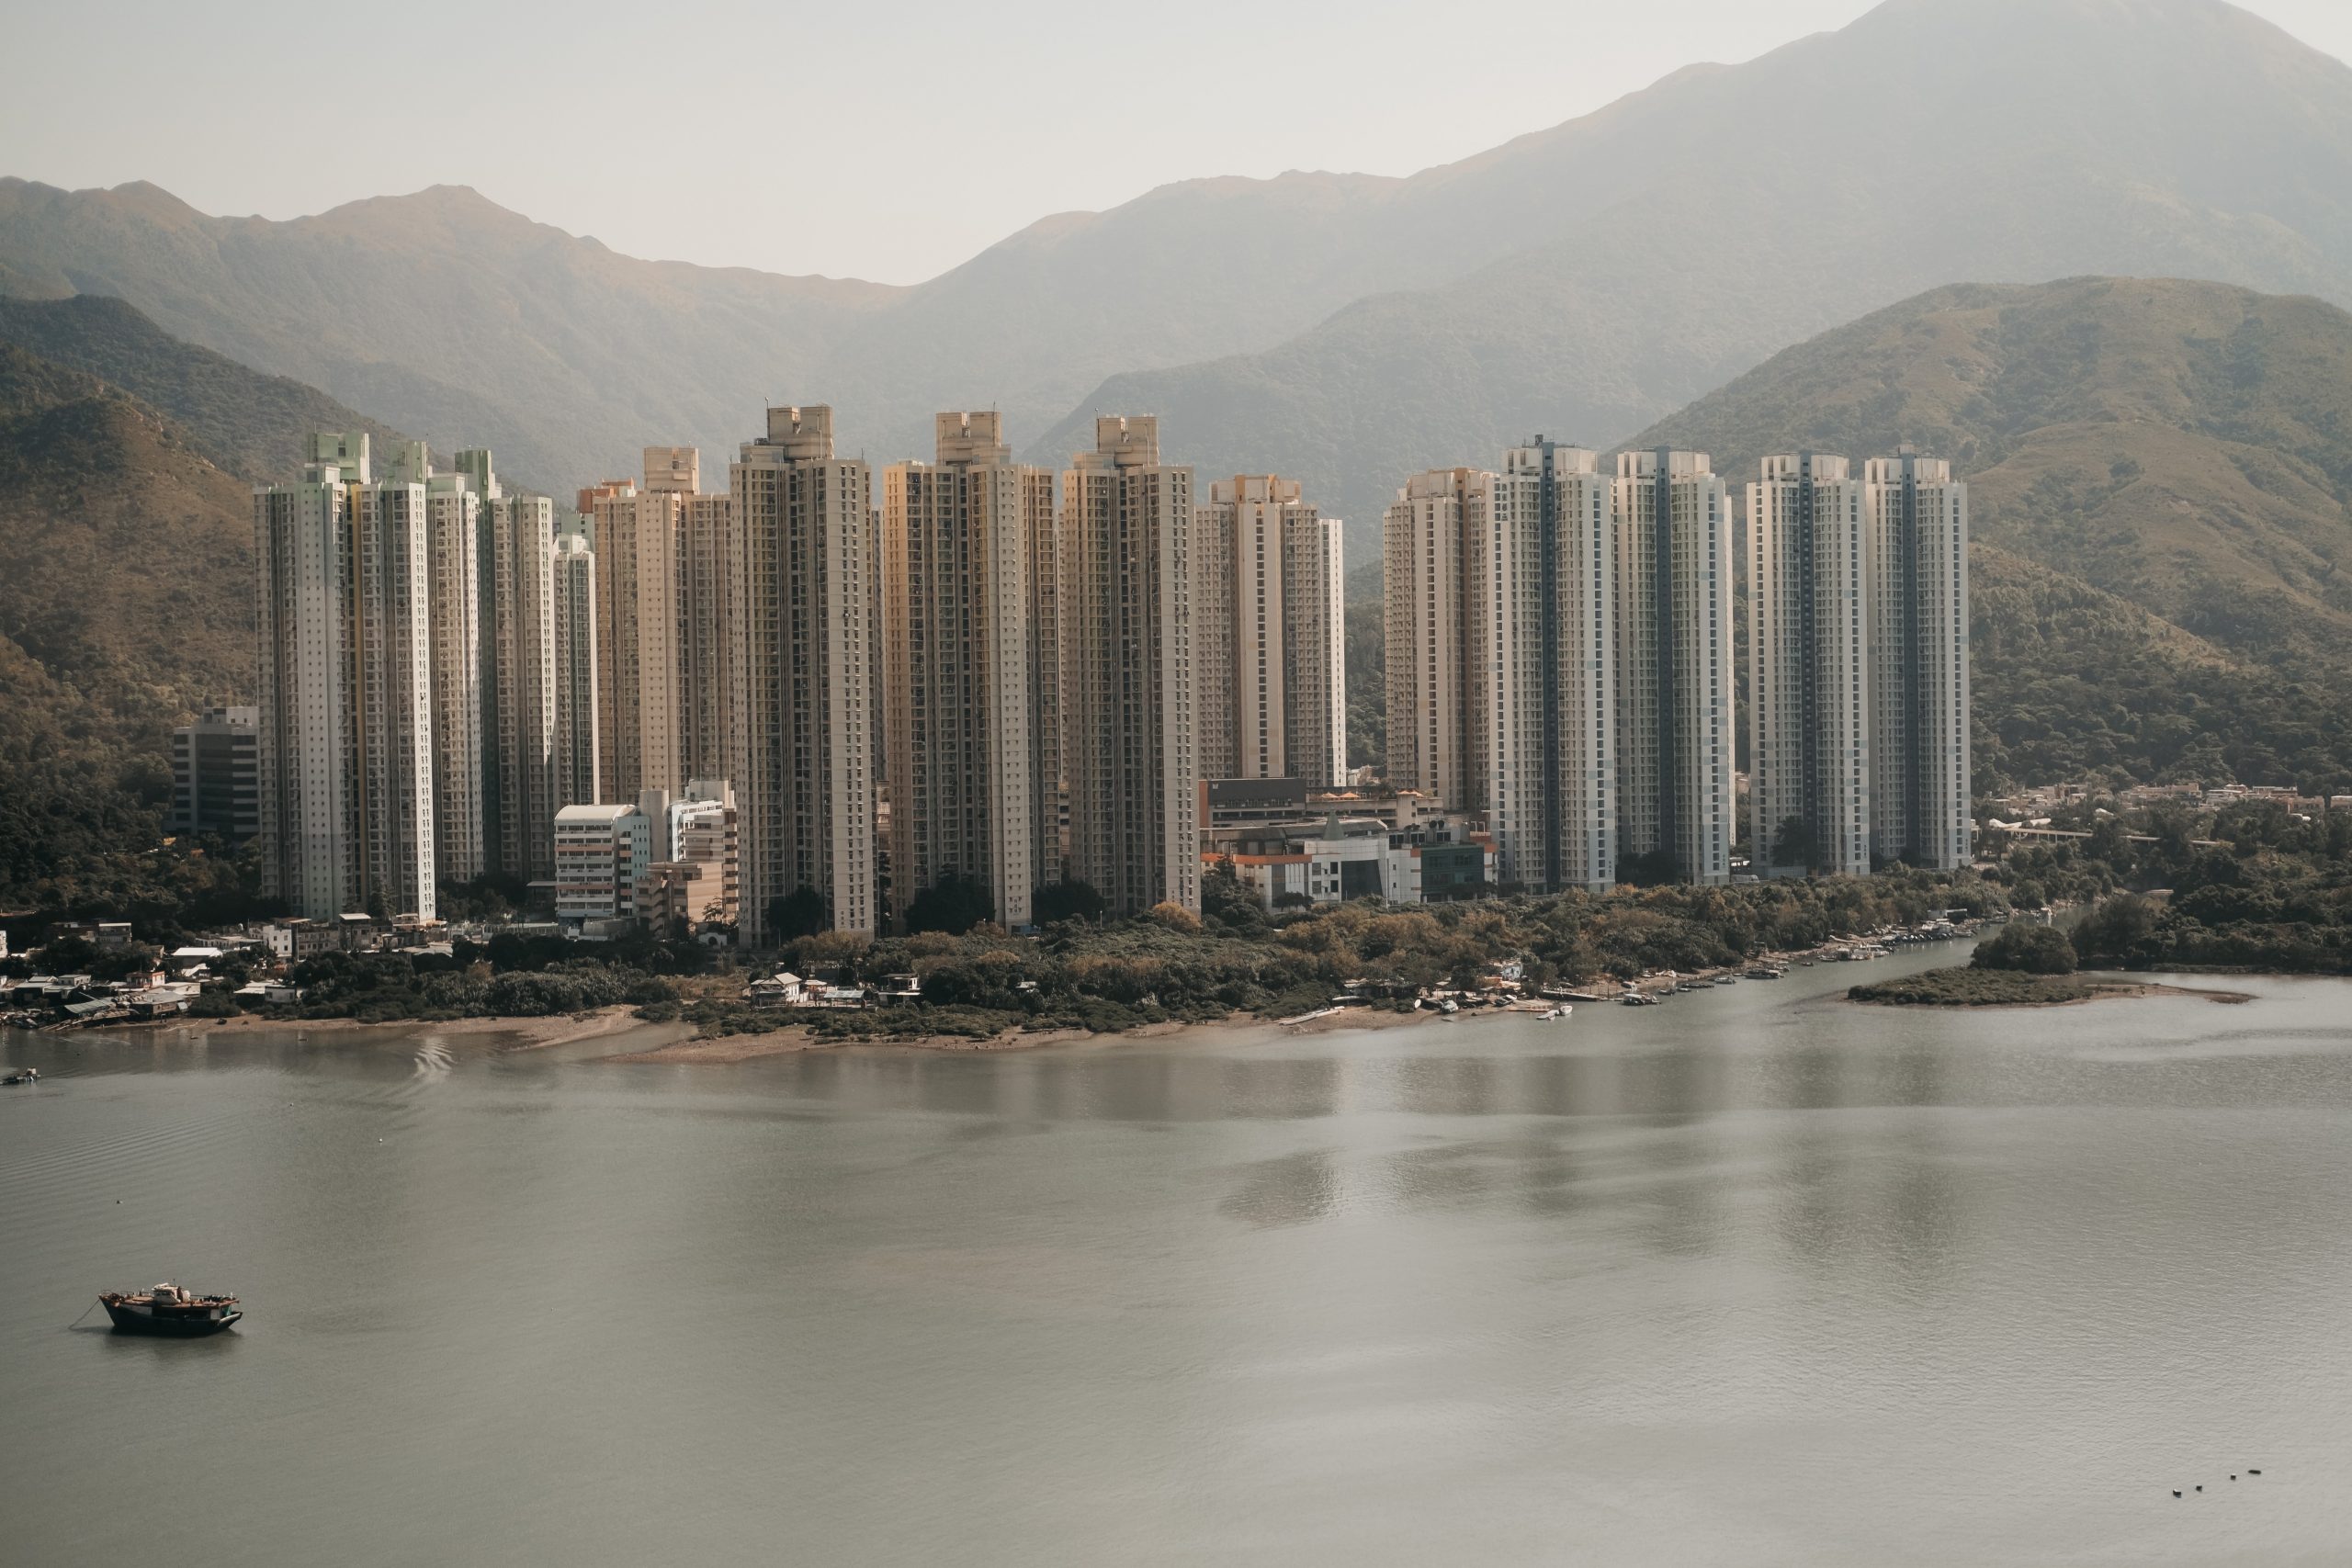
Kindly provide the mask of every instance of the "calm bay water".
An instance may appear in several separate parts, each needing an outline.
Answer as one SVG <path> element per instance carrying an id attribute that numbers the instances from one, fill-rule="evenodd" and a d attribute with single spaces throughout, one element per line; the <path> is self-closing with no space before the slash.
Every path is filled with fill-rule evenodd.
<path id="1" fill-rule="evenodd" d="M 1587 1005 L 1564 1025 L 1514 1018 L 1293 1039 L 1250 1034 L 974 1057 L 857 1050 L 721 1067 L 597 1064 L 601 1045 L 520 1054 L 475 1037 L 4 1037 L 0 1055 L 45 1080 L 0 1093 L 0 1563 L 62 1564 L 131 1553 L 260 1563 L 2341 1563 L 2352 1542 L 2352 983 L 2254 981 L 2248 1006 L 2160 998 L 2043 1013 L 1891 1014 L 1834 1001 L 1845 984 L 1870 971 L 1834 965 L 1640 1011 Z M 250 1320 L 220 1340 L 164 1344 L 66 1326 L 97 1292 L 169 1277 L 243 1295 Z"/>

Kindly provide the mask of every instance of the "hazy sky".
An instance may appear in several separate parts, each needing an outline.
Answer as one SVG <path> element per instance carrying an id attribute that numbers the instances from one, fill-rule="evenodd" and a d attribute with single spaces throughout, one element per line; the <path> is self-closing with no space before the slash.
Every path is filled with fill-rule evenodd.
<path id="1" fill-rule="evenodd" d="M 1737 62 L 1862 15 L 1873 0 L 1181 0 L 1163 5 L 1072 0 L 673 0 L 673 4 L 416 0 L 397 7 L 242 0 L 0 0 L 8 86 L 0 96 L 0 171 L 73 188 L 148 178 L 209 212 L 286 217 L 437 183 L 469 184 L 503 205 L 636 255 L 910 282 L 933 275 L 1046 213 L 1114 206 L 1159 184 L 1200 175 L 1326 168 L 1406 175 L 1581 114 L 1695 60 Z M 2246 0 L 2250 8 L 2341 59 L 2352 59 L 2352 0 Z"/>

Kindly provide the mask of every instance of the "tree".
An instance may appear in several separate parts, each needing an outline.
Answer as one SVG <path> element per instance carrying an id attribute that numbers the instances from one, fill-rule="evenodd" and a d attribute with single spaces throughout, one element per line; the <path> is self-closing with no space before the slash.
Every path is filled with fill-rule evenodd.
<path id="1" fill-rule="evenodd" d="M 905 923 L 908 933 L 936 931 L 959 936 L 995 918 L 995 906 L 988 888 L 977 879 L 953 869 L 943 872 L 935 883 L 916 895 L 906 908 Z"/>
<path id="2" fill-rule="evenodd" d="M 1248 936 L 1262 934 L 1270 928 L 1264 908 L 1251 889 L 1244 885 L 1228 864 L 1216 867 L 1204 876 L 1202 900 L 1204 921 L 1232 935 Z"/>
<path id="3" fill-rule="evenodd" d="M 2075 946 L 2065 932 L 2054 927 L 2033 924 L 2012 924 L 1978 946 L 1973 959 L 1973 967 L 1990 970 L 2006 970 L 2039 975 L 2068 975 L 2075 972 L 2079 963 Z"/>
<path id="4" fill-rule="evenodd" d="M 1172 900 L 1162 900 L 1147 911 L 1147 918 L 1167 930 L 1187 933 L 1198 933 L 1202 929 L 1202 920 L 1187 908 Z"/>
<path id="5" fill-rule="evenodd" d="M 1792 815 L 1783 821 L 1774 832 L 1771 863 L 1775 867 L 1815 869 L 1823 863 L 1822 842 L 1812 824 L 1800 815 Z"/>
<path id="6" fill-rule="evenodd" d="M 806 885 L 790 893 L 772 898 L 766 907 L 767 932 L 770 941 L 779 944 L 824 932 L 831 925 L 829 908 L 823 896 Z"/>
<path id="7" fill-rule="evenodd" d="M 1100 893 L 1089 884 L 1072 880 L 1041 886 L 1033 892 L 1033 916 L 1040 925 L 1069 919 L 1097 920 L 1102 917 L 1106 906 Z"/>

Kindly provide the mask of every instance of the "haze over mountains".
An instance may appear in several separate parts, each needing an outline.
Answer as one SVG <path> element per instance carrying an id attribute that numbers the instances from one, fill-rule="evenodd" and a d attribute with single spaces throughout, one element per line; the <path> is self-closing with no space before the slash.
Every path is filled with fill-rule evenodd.
<path id="1" fill-rule="evenodd" d="M 1185 182 L 1111 210 L 1036 222 L 939 279 L 910 288 L 631 260 L 447 186 L 287 222 L 204 217 L 151 186 L 73 193 L 0 180 L 0 289 L 17 295 L 119 294 L 175 334 L 316 387 L 442 446 L 486 440 L 510 471 L 551 491 L 629 467 L 644 443 L 686 440 L 729 453 L 771 400 L 833 402 L 847 448 L 879 461 L 926 452 L 935 409 L 1001 406 L 1031 459 L 1059 464 L 1096 410 L 1159 412 L 1173 452 L 1208 473 L 1279 468 L 1351 522 L 1353 555 L 1363 559 L 1389 490 L 1415 468 L 1478 459 L 1531 431 L 1609 446 L 1800 338 L 1937 285 L 2102 273 L 2200 276 L 2352 303 L 2352 71 L 2218 0 L 1894 0 L 1854 24 L 1737 67 L 1696 66 L 1593 115 L 1406 180 L 1324 174 Z M 1540 118 L 1544 71 L 1512 78 Z"/>

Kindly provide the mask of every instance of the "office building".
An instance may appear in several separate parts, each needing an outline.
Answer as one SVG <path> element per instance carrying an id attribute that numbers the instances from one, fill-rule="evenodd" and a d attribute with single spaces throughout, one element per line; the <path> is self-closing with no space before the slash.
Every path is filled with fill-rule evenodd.
<path id="1" fill-rule="evenodd" d="M 1862 480 L 1852 476 L 1846 458 L 1801 454 L 1766 457 L 1760 479 L 1747 487 L 1750 697 L 1750 806 L 1753 864 L 1761 874 L 1865 874 L 1871 869 L 1873 730 L 1871 675 L 1877 576 Z"/>
<path id="2" fill-rule="evenodd" d="M 890 809 L 888 844 L 892 890 L 898 913 L 951 873 L 986 888 L 997 922 L 1014 929 L 1030 925 L 1033 890 L 1058 875 L 1058 832 L 1052 817 L 1058 787 L 1032 725 L 1050 702 L 1050 622 L 1041 623 L 1037 568 L 1051 565 L 1055 492 L 1050 470 L 1012 464 L 994 412 L 938 414 L 935 461 L 892 464 L 884 473 L 881 528 L 884 747 Z"/>
<path id="3" fill-rule="evenodd" d="M 1069 811 L 1069 875 L 1095 889 L 1114 912 L 1138 912 L 1164 901 L 1199 908 L 1196 673 L 1193 668 L 1193 470 L 1160 462 L 1156 418 L 1098 417 L 1095 449 L 1076 455 L 1063 477 L 1061 535 L 1062 747 Z"/>
<path id="4" fill-rule="evenodd" d="M 1216 482 L 1197 514 L 1194 660 L 1198 673 L 1199 769 L 1209 778 L 1305 778 L 1320 788 L 1345 781 L 1347 735 L 1344 660 L 1342 525 L 1303 500 L 1300 483 L 1275 476 L 1238 476 Z"/>
<path id="5" fill-rule="evenodd" d="M 1733 631 L 1733 564 L 1728 492 L 1704 454 L 1663 450 L 1620 453 L 1613 489 L 1617 570 L 1615 609 L 1619 845 L 1621 863 L 1645 879 L 1676 879 L 1713 886 L 1726 883 L 1736 832 Z"/>
<path id="6" fill-rule="evenodd" d="M 430 558 L 424 486 L 402 478 L 374 481 L 365 434 L 312 436 L 300 479 L 254 490 L 258 569 L 260 823 L 265 895 L 283 898 L 297 914 L 322 919 L 372 907 L 431 919 L 436 909 L 431 670 Z"/>
<path id="7" fill-rule="evenodd" d="M 1875 858 L 1938 871 L 1963 868 L 1973 861 L 1971 611 L 1970 607 L 1968 486 L 1951 479 L 1949 463 L 1907 452 L 1865 464 L 1864 502 L 1876 571 L 1871 593 L 1876 644 L 1871 668 L 1875 721 L 1871 796 Z"/>
<path id="8" fill-rule="evenodd" d="M 835 457 L 830 407 L 770 408 L 765 436 L 745 444 L 730 470 L 740 615 L 727 629 L 735 671 L 729 694 L 743 855 L 743 931 L 756 946 L 814 930 L 875 931 L 877 919 L 878 582 L 870 470 L 864 462 Z"/>
<path id="9" fill-rule="evenodd" d="M 252 706 L 214 706 L 205 711 L 193 724 L 175 728 L 172 739 L 173 800 L 164 826 L 167 833 L 196 837 L 215 836 L 231 844 L 241 844 L 260 831 L 259 709 Z"/>

